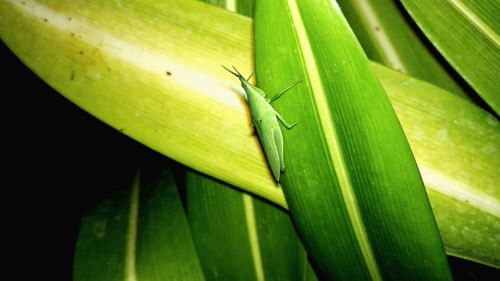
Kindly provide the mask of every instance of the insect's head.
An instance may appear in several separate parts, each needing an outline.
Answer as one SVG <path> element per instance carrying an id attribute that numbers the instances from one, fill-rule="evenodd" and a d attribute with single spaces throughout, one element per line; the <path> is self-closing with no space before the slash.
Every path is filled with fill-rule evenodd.
<path id="1" fill-rule="evenodd" d="M 221 65 L 223 68 L 235 76 L 239 79 L 243 87 L 247 86 L 248 85 L 245 85 L 249 83 L 249 79 L 253 76 L 253 72 L 248 78 L 245 79 L 241 73 L 233 66 L 234 71 L 233 71 L 222 65 Z"/>

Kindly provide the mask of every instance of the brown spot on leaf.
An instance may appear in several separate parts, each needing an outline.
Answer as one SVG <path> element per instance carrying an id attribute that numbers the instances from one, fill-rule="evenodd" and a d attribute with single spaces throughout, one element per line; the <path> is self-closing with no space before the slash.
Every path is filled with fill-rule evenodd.
<path id="1" fill-rule="evenodd" d="M 374 27 L 375 32 L 376 31 L 380 31 L 380 25 L 379 27 L 378 25 Z"/>
<path id="2" fill-rule="evenodd" d="M 172 74 L 170 71 L 166 71 L 166 75 L 169 76 L 173 75 Z"/>
<path id="3" fill-rule="evenodd" d="M 48 22 L 48 19 L 47 18 L 43 18 L 44 23 L 45 22 Z"/>

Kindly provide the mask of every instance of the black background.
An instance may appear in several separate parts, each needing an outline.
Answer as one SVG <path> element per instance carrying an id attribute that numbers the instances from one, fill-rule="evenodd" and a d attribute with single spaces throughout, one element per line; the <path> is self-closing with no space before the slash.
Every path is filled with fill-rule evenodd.
<path id="1" fill-rule="evenodd" d="M 26 280 L 34 278 L 46 280 L 71 280 L 74 248 L 82 215 L 110 192 L 110 183 L 127 173 L 132 173 L 134 165 L 146 148 L 96 119 L 67 100 L 42 81 L 28 68 L 12 54 L 4 44 L 0 43 L 1 85 L 4 162 L 3 198 L 4 219 L 7 223 L 2 229 L 6 236 L 9 269 L 15 271 L 16 280 Z M 499 271 L 474 263 L 455 258 L 448 258 L 456 280 L 498 280 Z"/>
<path id="2" fill-rule="evenodd" d="M 14 56 L 4 44 L 0 41 L 1 88 L 3 119 L 3 160 L 5 177 L 2 184 L 7 193 L 2 196 L 4 212 L 8 227 L 2 227 L 3 232 L 7 235 L 8 247 L 12 254 L 8 255 L 17 280 L 30 280 L 35 277 L 39 280 L 71 280 L 73 253 L 82 214 L 111 192 L 110 188 L 116 179 L 126 173 L 133 173 L 132 165 L 137 165 L 138 157 L 146 148 L 113 129 L 85 112 L 56 92 Z"/>

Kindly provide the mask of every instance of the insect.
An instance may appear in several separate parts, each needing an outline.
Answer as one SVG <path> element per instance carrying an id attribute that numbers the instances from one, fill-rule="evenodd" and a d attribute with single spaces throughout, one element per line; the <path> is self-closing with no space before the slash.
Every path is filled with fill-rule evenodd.
<path id="1" fill-rule="evenodd" d="M 259 138 L 264 150 L 267 160 L 272 172 L 274 179 L 279 182 L 281 173 L 285 171 L 285 165 L 283 155 L 283 136 L 277 119 L 279 119 L 288 130 L 294 127 L 298 122 L 290 124 L 272 107 L 271 103 L 302 81 L 299 81 L 287 87 L 272 98 L 268 98 L 267 94 L 262 89 L 253 86 L 249 83 L 249 79 L 253 76 L 253 72 L 246 80 L 237 69 L 233 66 L 234 72 L 223 65 L 222 67 L 239 79 L 243 88 L 247 95 L 247 102 L 250 108 L 252 120 L 252 126 L 256 128 Z"/>

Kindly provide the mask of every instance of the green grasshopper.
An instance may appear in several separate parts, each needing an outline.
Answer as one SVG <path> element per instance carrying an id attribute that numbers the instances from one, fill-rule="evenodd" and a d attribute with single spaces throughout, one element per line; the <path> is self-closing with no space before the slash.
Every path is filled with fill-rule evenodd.
<path id="1" fill-rule="evenodd" d="M 261 89 L 250 84 L 249 79 L 253 76 L 253 72 L 246 80 L 237 69 L 233 66 L 234 72 L 223 65 L 222 67 L 226 70 L 238 78 L 247 96 L 247 102 L 250 108 L 252 120 L 252 124 L 256 129 L 274 178 L 279 183 L 281 173 L 285 171 L 285 166 L 283 154 L 283 136 L 277 119 L 279 119 L 288 130 L 294 127 L 298 122 L 290 124 L 272 107 L 271 103 L 277 99 L 286 92 L 302 81 L 299 81 L 289 86 L 268 100 L 267 94 Z"/>

